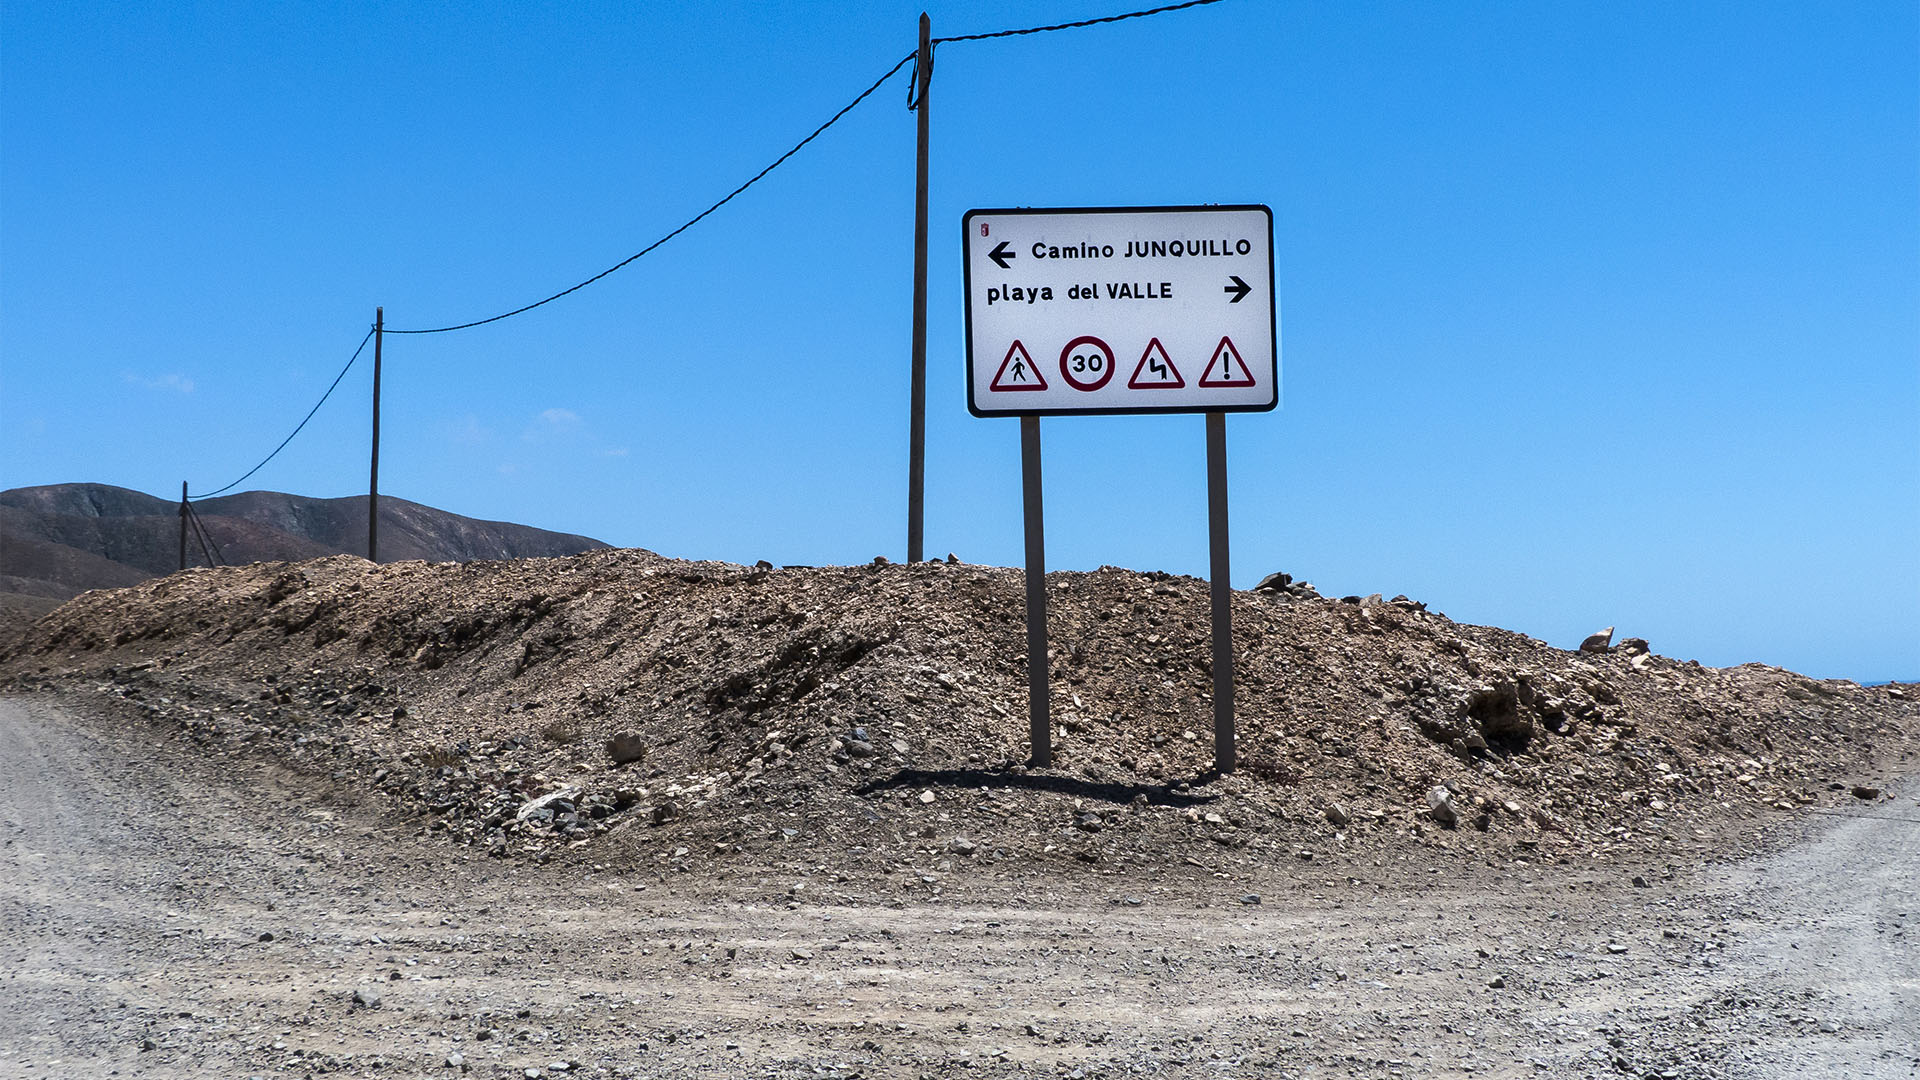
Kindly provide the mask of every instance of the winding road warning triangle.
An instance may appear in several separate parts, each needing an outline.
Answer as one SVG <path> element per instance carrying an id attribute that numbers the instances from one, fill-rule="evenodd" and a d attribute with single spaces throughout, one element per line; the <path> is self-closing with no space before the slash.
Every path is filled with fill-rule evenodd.
<path id="1" fill-rule="evenodd" d="M 1015 340 L 988 388 L 992 391 L 1043 391 L 1048 388 L 1045 379 L 1020 341 Z"/>
<path id="2" fill-rule="evenodd" d="M 1127 385 L 1131 389 L 1181 388 L 1186 385 L 1184 378 L 1174 365 L 1160 341 L 1155 337 L 1149 343 Z"/>
<path id="3" fill-rule="evenodd" d="M 1241 358 L 1229 337 L 1223 337 L 1198 383 L 1199 387 L 1249 387 L 1255 385 L 1255 379 Z"/>

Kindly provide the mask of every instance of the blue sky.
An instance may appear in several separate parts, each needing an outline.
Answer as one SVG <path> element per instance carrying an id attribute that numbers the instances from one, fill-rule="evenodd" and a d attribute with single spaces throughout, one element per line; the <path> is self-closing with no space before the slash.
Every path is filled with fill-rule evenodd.
<path id="1" fill-rule="evenodd" d="M 1273 207 L 1286 385 L 1282 410 L 1229 419 L 1235 584 L 1284 568 L 1334 593 L 1406 592 L 1459 619 L 1507 626 L 1567 647 L 1604 624 L 1705 664 L 1759 661 L 1859 680 L 1920 675 L 1920 17 L 1912 3 L 1228 3 L 1088 30 L 942 46 L 934 81 L 927 548 L 1009 566 L 1020 560 L 1017 422 L 969 417 L 962 379 L 959 218 L 970 207 L 1255 202 Z M 625 258 L 757 171 L 913 48 L 918 4 L 566 5 L 6 4 L 0 18 L 0 487 L 87 479 L 165 494 L 226 485 L 280 440 L 336 373 L 382 303 L 395 328 L 465 321 L 534 300 Z M 642 261 L 539 312 L 461 334 L 387 339 L 382 491 L 476 516 L 523 521 L 687 557 L 837 564 L 903 554 L 914 127 L 903 73 L 765 182 Z M 1046 420 L 1049 565 L 1205 571 L 1204 458 L 1200 417 Z M 327 496 L 365 491 L 370 367 L 357 366 L 300 439 L 247 485 Z M 931 11 L 937 36 L 1084 18 L 1121 4 L 949 3 Z"/>

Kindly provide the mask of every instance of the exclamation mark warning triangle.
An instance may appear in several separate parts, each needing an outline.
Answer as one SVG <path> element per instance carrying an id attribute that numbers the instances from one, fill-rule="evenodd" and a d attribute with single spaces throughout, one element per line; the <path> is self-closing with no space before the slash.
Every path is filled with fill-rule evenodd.
<path id="1" fill-rule="evenodd" d="M 991 391 L 1001 392 L 1016 391 L 1043 391 L 1047 389 L 1047 384 L 1043 376 L 1020 341 L 1015 339 L 989 387 Z"/>
<path id="2" fill-rule="evenodd" d="M 1185 380 L 1173 363 L 1159 340 L 1155 337 L 1150 342 L 1127 385 L 1131 389 L 1179 388 L 1186 386 Z"/>
<path id="3" fill-rule="evenodd" d="M 1229 337 L 1223 337 L 1197 385 L 1208 388 L 1249 387 L 1255 385 L 1255 379 L 1241 358 Z"/>

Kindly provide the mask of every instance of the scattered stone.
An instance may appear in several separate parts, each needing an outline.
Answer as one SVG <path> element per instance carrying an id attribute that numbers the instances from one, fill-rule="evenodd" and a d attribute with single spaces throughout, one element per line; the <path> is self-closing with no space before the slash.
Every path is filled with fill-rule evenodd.
<path id="1" fill-rule="evenodd" d="M 1579 651 L 1586 653 L 1605 653 L 1609 648 L 1614 630 L 1614 626 L 1608 626 L 1584 639 L 1579 647 Z"/>
<path id="2" fill-rule="evenodd" d="M 631 730 L 620 730 L 608 739 L 605 745 L 607 754 L 617 765 L 643 761 L 647 754 L 647 745 L 640 734 Z"/>
<path id="3" fill-rule="evenodd" d="M 917 800 L 923 804 L 933 804 L 936 800 L 936 794 L 930 789 L 922 791 Z"/>
<path id="4" fill-rule="evenodd" d="M 1632 887 L 1641 888 L 1650 888 L 1649 884 L 1646 878 L 1641 875 L 1634 875 L 1631 881 Z"/>
<path id="5" fill-rule="evenodd" d="M 1076 827 L 1088 832 L 1100 832 L 1104 827 L 1104 819 L 1097 812 L 1087 811 L 1080 814 L 1075 821 Z"/>
<path id="6" fill-rule="evenodd" d="M 1293 582 L 1292 574 L 1283 572 L 1276 572 L 1265 576 L 1255 585 L 1255 592 L 1280 592 Z"/>
<path id="7" fill-rule="evenodd" d="M 1452 793 L 1444 786 L 1436 786 L 1429 791 L 1428 800 L 1432 819 L 1444 827 L 1453 828 L 1458 822 L 1458 814 L 1452 802 Z"/>
<path id="8" fill-rule="evenodd" d="M 1502 989 L 1506 987 L 1506 982 L 1503 976 L 1496 976 L 1487 983 L 1488 987 L 1492 989 Z"/>
<path id="9" fill-rule="evenodd" d="M 1485 748 L 1489 739 L 1526 744 L 1538 734 L 1533 717 L 1523 706 L 1520 683 L 1508 678 L 1502 678 L 1475 688 L 1467 697 L 1463 710 L 1467 718 L 1476 723 L 1483 737 L 1478 742 L 1478 748 Z"/>
<path id="10" fill-rule="evenodd" d="M 445 1061 L 445 1065 L 450 1068 L 461 1069 L 464 1071 L 465 1065 L 465 1061 L 464 1056 L 456 1052 L 448 1055 Z"/>
<path id="11" fill-rule="evenodd" d="M 370 986 L 361 986 L 353 992 L 351 999 L 353 1005 L 371 1009 L 380 1007 L 382 1002 L 382 995 L 378 990 Z"/>
<path id="12" fill-rule="evenodd" d="M 1262 901 L 1260 894 L 1254 893 L 1244 894 L 1240 899 L 1240 902 L 1246 905 L 1259 905 Z"/>
<path id="13" fill-rule="evenodd" d="M 258 941 L 264 943 L 274 941 L 274 935 L 270 932 L 262 932 L 257 939 Z"/>
<path id="14" fill-rule="evenodd" d="M 958 855 L 971 857 L 976 854 L 978 847 L 974 841 L 965 837 L 956 837 L 949 843 L 948 848 L 951 853 Z"/>
<path id="15" fill-rule="evenodd" d="M 814 953 L 806 948 L 791 948 L 789 954 L 791 959 L 801 962 L 810 961 L 813 957 Z"/>
<path id="16" fill-rule="evenodd" d="M 1615 955 L 1626 954 L 1629 950 L 1628 946 L 1615 942 L 1609 942 L 1605 948 L 1607 953 Z"/>
<path id="17" fill-rule="evenodd" d="M 581 788 L 569 786 L 560 789 L 525 803 L 516 811 L 515 820 L 522 823 L 543 810 L 552 810 L 555 816 L 562 812 L 572 812 L 572 802 L 581 794 Z"/>
<path id="18" fill-rule="evenodd" d="M 1345 828 L 1351 822 L 1351 816 L 1343 805 L 1338 802 L 1330 802 L 1323 808 L 1323 814 L 1328 822 L 1337 828 Z"/>
<path id="19" fill-rule="evenodd" d="M 1645 655 L 1650 653 L 1650 644 L 1645 638 L 1629 637 L 1621 639 L 1615 650 L 1629 656 Z"/>
<path id="20" fill-rule="evenodd" d="M 1855 798 L 1870 802 L 1880 797 L 1881 789 L 1877 787 L 1864 785 L 1856 785 L 1851 788 L 1851 793 Z"/>

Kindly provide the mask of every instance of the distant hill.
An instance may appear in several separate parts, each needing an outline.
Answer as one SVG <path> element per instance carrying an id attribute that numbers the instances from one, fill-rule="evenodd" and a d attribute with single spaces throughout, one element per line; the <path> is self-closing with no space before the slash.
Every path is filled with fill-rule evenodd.
<path id="1" fill-rule="evenodd" d="M 178 569 L 178 503 L 123 488 L 85 483 L 18 488 L 0 492 L 0 610 L 39 610 L 90 589 L 122 587 Z M 367 534 L 367 498 L 318 499 L 271 491 L 255 491 L 196 502 L 193 508 L 226 564 L 297 560 L 340 554 L 364 554 Z M 419 560 L 434 562 L 564 556 L 609 547 L 598 540 L 510 523 L 476 520 L 388 495 L 380 498 L 380 562 Z M 207 564 L 197 541 L 189 539 L 188 565 Z"/>

